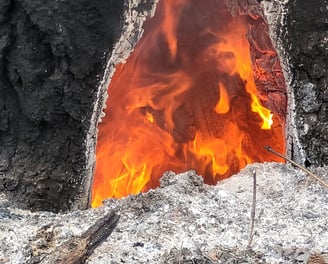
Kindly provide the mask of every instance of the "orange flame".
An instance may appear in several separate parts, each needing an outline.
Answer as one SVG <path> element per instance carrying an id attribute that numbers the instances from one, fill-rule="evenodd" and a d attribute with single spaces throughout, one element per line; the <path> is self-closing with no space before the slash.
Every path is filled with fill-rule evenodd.
<path id="1" fill-rule="evenodd" d="M 164 172 L 170 170 L 181 172 L 190 169 L 194 169 L 205 178 L 205 182 L 214 183 L 237 172 L 249 163 L 280 160 L 263 150 L 263 145 L 273 145 L 283 153 L 285 149 L 283 131 L 283 126 L 270 110 L 264 107 L 259 98 L 253 75 L 253 67 L 250 52 L 250 45 L 246 37 L 250 18 L 246 16 L 232 17 L 222 1 L 209 0 L 206 5 L 197 0 L 180 0 L 176 1 L 160 1 L 154 17 L 146 22 L 144 35 L 125 64 L 119 65 L 109 87 L 110 96 L 107 103 L 106 116 L 99 126 L 96 160 L 96 166 L 92 197 L 92 207 L 99 206 L 105 198 L 113 197 L 118 198 L 144 191 L 157 186 L 159 179 Z"/>
<path id="2" fill-rule="evenodd" d="M 215 111 L 219 114 L 223 114 L 227 113 L 230 109 L 229 102 L 229 98 L 226 87 L 225 87 L 223 83 L 220 83 L 219 87 L 219 91 L 220 97 L 218 102 L 215 108 Z"/>

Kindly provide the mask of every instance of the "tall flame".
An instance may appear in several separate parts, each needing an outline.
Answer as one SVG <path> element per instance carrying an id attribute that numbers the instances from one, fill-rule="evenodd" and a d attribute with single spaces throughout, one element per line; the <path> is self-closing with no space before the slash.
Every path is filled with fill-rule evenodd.
<path id="1" fill-rule="evenodd" d="M 223 1 L 210 0 L 205 4 L 195 0 L 159 1 L 155 16 L 146 22 L 144 35 L 125 64 L 118 65 L 109 87 L 110 96 L 107 103 L 106 116 L 99 126 L 95 175 L 93 189 L 92 206 L 99 206 L 105 198 L 114 197 L 118 198 L 137 193 L 158 186 L 159 177 L 166 171 L 171 170 L 178 172 L 194 169 L 205 178 L 205 182 L 214 183 L 235 173 L 251 162 L 281 161 L 263 150 L 264 145 L 274 145 L 279 151 L 284 152 L 283 123 L 264 107 L 259 97 L 253 75 L 253 68 L 247 34 L 252 18 L 248 16 L 231 16 Z"/>

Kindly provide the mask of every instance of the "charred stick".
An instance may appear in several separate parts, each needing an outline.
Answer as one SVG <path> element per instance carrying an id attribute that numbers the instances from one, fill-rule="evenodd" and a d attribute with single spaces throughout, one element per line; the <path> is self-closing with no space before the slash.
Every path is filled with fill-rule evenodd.
<path id="1" fill-rule="evenodd" d="M 328 183 L 323 180 L 320 178 L 315 174 L 310 171 L 304 167 L 300 165 L 294 161 L 283 155 L 279 153 L 274 150 L 269 146 L 265 146 L 264 148 L 269 152 L 270 152 L 280 157 L 289 162 L 300 169 L 308 174 L 308 175 L 312 177 L 325 187 L 328 188 Z"/>
<path id="2" fill-rule="evenodd" d="M 116 226 L 120 217 L 113 212 L 110 212 L 106 214 L 89 228 L 80 236 L 74 236 L 69 238 L 65 241 L 61 242 L 57 236 L 55 230 L 58 226 L 54 225 L 48 225 L 40 229 L 35 239 L 36 241 L 32 243 L 31 250 L 32 255 L 27 264 L 44 263 L 53 263 L 62 264 L 73 263 L 75 264 L 80 263 L 84 263 L 88 256 L 90 256 L 96 247 L 100 245 L 111 233 Z"/>
<path id="3" fill-rule="evenodd" d="M 256 200 L 256 172 L 257 171 L 253 170 L 253 197 L 252 204 L 251 217 L 251 221 L 249 231 L 249 238 L 247 248 L 250 248 L 251 246 L 254 234 L 254 228 L 255 218 Z"/>
<path id="4" fill-rule="evenodd" d="M 87 239 L 88 243 L 88 254 L 91 254 L 93 250 L 101 244 L 112 232 L 116 226 L 119 219 L 119 216 L 114 213 L 115 212 L 110 212 L 110 213 L 106 215 L 102 218 L 100 219 L 84 233 L 82 234 L 82 238 L 83 238 Z"/>
<path id="5" fill-rule="evenodd" d="M 113 212 L 109 212 L 109 213 L 105 215 L 94 224 L 79 237 L 75 238 L 67 243 L 66 247 L 71 250 L 65 254 L 60 258 L 58 263 L 72 263 L 76 264 L 80 263 L 84 263 L 88 256 L 90 256 L 96 247 L 98 246 L 109 236 L 116 226 L 120 217 Z"/>

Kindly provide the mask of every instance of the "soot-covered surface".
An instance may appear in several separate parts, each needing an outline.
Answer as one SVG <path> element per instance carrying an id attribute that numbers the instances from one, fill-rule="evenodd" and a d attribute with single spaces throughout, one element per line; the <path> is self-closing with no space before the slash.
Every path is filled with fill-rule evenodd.
<path id="1" fill-rule="evenodd" d="M 0 190 L 8 194 L 22 206 L 38 210 L 66 210 L 76 207 L 86 207 L 90 187 L 83 181 L 90 181 L 91 175 L 87 175 L 91 169 L 87 167 L 86 155 L 87 149 L 86 140 L 97 92 L 98 82 L 102 75 L 107 55 L 120 32 L 124 1 L 81 0 L 67 1 L 37 0 L 1 0 L 0 5 L 0 149 Z M 85 198 L 78 206 L 74 201 L 80 197 Z"/>
<path id="2" fill-rule="evenodd" d="M 328 13 L 328 0 L 322 0 L 316 1 L 315 4 L 305 0 L 299 0 L 295 1 L 291 1 L 288 5 L 289 14 L 287 20 L 286 50 L 290 53 L 290 59 L 291 67 L 294 77 L 292 84 L 295 96 L 295 121 L 300 141 L 306 154 L 306 159 L 310 164 L 319 166 L 328 165 L 328 66 L 328 25 L 327 21 Z"/>
<path id="3" fill-rule="evenodd" d="M 289 127 L 286 137 L 289 142 L 290 156 L 299 161 L 308 165 L 322 166 L 328 164 L 328 72 L 327 68 L 328 62 L 328 28 L 327 24 L 328 8 L 328 0 L 319 0 L 314 3 L 304 0 L 296 0 L 294 1 L 263 1 L 269 21 L 271 20 L 271 32 L 274 37 L 277 48 L 280 50 L 280 56 L 284 65 L 285 75 L 289 85 L 289 111 L 288 115 Z"/>

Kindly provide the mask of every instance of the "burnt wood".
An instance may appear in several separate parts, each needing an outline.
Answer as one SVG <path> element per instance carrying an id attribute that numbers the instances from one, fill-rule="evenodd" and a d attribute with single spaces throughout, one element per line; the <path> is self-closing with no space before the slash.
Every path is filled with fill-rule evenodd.
<path id="1" fill-rule="evenodd" d="M 290 58 L 291 88 L 295 98 L 295 109 L 290 109 L 295 112 L 295 122 L 297 135 L 291 135 L 298 137 L 301 149 L 304 151 L 304 159 L 299 161 L 308 166 L 312 165 L 317 166 L 328 166 L 328 62 L 328 25 L 327 21 L 328 13 L 328 0 L 320 0 L 313 2 L 305 0 L 296 0 L 288 2 L 287 6 L 286 25 L 282 25 L 280 29 L 280 40 Z M 299 153 L 294 153 L 295 157 Z M 293 146 L 298 145 L 295 142 Z"/>
<path id="2" fill-rule="evenodd" d="M 87 165 L 87 147 L 86 140 L 90 126 L 90 122 L 96 98 L 99 81 L 102 77 L 107 58 L 120 33 L 121 27 L 124 1 L 106 0 L 84 0 L 64 1 L 42 0 L 0 0 L 0 192 L 4 192 L 21 207 L 35 210 L 66 211 L 72 209 L 88 207 L 88 198 L 77 202 L 78 197 L 88 197 L 91 189 L 85 182 L 90 182 Z"/>
<path id="3" fill-rule="evenodd" d="M 72 237 L 68 237 L 63 242 L 63 238 L 58 235 L 57 229 L 60 228 L 60 224 L 48 225 L 40 228 L 32 242 L 30 250 L 31 256 L 27 262 L 28 264 L 41 263 L 60 263 L 64 264 L 71 263 L 77 264 L 78 263 L 84 263 L 87 257 L 91 255 L 95 248 L 99 246 L 112 232 L 118 223 L 119 217 L 118 215 L 111 211 L 105 215 L 84 232 L 81 236 Z"/>

